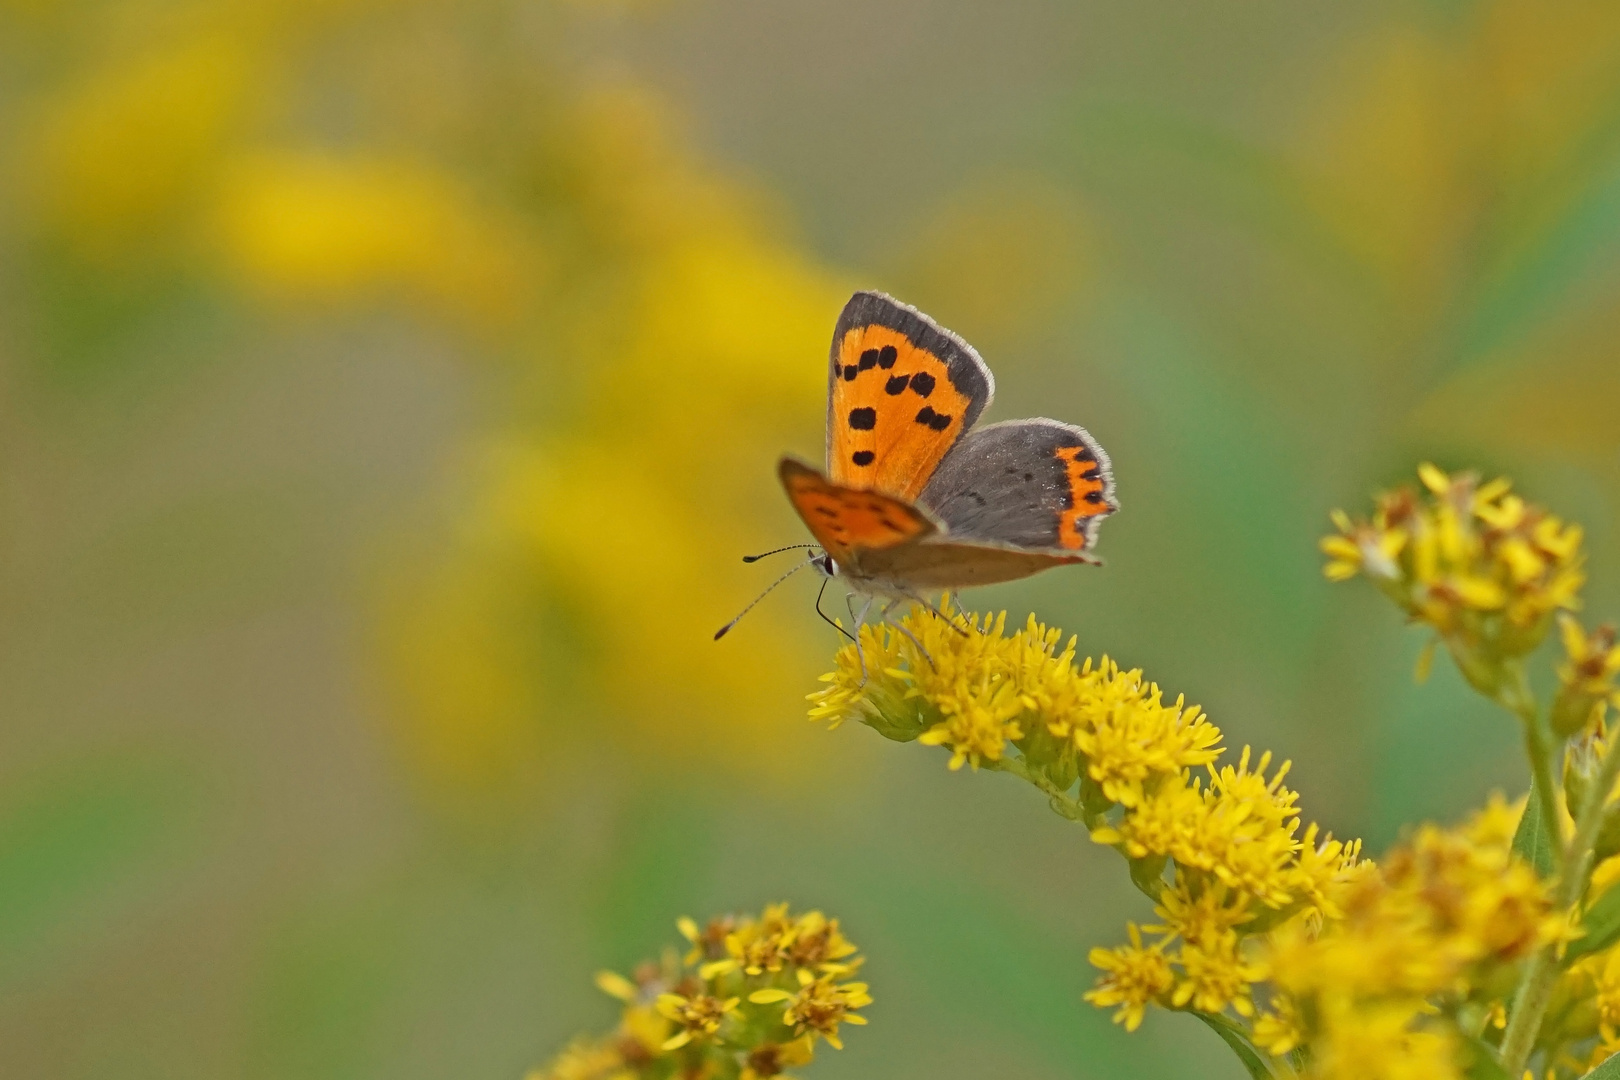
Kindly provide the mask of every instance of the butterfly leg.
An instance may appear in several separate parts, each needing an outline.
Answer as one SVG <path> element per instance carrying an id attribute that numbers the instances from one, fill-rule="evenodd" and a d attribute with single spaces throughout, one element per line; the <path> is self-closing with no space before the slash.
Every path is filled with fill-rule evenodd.
<path id="1" fill-rule="evenodd" d="M 869 595 L 857 615 L 853 607 L 854 593 L 846 594 L 846 605 L 850 612 L 853 623 L 854 638 L 861 667 L 862 677 L 860 686 L 864 687 L 869 677 L 861 639 L 861 629 L 874 601 Z"/>
<path id="2" fill-rule="evenodd" d="M 903 599 L 911 598 L 892 598 L 884 608 L 880 616 L 882 620 L 895 628 L 911 642 L 931 667 L 936 666 L 927 650 L 913 632 L 902 623 L 891 616 L 892 609 Z"/>
<path id="3" fill-rule="evenodd" d="M 906 598 L 926 608 L 936 616 L 944 621 L 955 631 L 965 637 L 970 636 L 966 630 L 956 623 L 952 617 L 948 616 L 921 594 L 915 593 L 909 593 Z"/>
<path id="4" fill-rule="evenodd" d="M 857 641 L 856 637 L 824 612 L 821 607 L 821 603 L 825 590 L 831 579 L 826 577 L 823 581 L 815 602 L 815 608 L 818 615 L 838 632 L 852 641 Z"/>

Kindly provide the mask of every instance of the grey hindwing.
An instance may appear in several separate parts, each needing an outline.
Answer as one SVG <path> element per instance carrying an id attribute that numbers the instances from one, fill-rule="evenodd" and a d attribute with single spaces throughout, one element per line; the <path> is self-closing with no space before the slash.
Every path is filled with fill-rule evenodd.
<path id="1" fill-rule="evenodd" d="M 1084 446 L 1099 466 L 1104 484 L 1102 495 L 1111 511 L 1117 509 L 1108 457 L 1084 429 L 1046 418 L 1003 422 L 970 432 L 949 451 L 921 494 L 920 504 L 945 523 L 949 540 L 979 541 L 1032 549 L 1063 549 L 1060 538 L 1064 512 L 1073 507 L 1066 463 L 1057 454 L 1061 448 Z M 1104 514 L 1087 520 L 1086 550 L 1095 544 L 1095 527 Z"/>

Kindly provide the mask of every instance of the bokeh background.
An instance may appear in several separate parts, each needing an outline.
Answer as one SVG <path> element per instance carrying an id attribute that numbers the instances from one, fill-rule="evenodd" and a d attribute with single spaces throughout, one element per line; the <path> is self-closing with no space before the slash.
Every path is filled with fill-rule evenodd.
<path id="1" fill-rule="evenodd" d="M 1410 678 L 1420 641 L 1363 588 L 1327 586 L 1313 545 L 1330 510 L 1407 476 L 1418 459 L 1501 472 L 1589 529 L 1594 615 L 1620 614 L 1620 5 L 1579 0 L 1418 0 L 1369 4 L 670 0 L 658 4 L 524 0 L 2 0 L 0 46 L 0 1075 L 47 1078 L 517 1078 L 576 1032 L 612 1021 L 590 975 L 657 951 L 676 918 L 788 899 L 837 913 L 870 956 L 874 1022 L 812 1068 L 815 1077 L 1237 1078 L 1212 1034 L 1173 1016 L 1130 1038 L 1079 999 L 1093 977 L 1084 954 L 1148 913 L 1113 859 L 1007 777 L 947 773 L 944 753 L 805 723 L 803 700 L 836 644 L 796 579 L 717 646 L 709 635 L 773 575 L 737 557 L 802 536 L 772 478 L 779 451 L 819 455 L 826 342 L 841 302 L 858 286 L 895 292 L 975 341 L 1000 378 L 990 420 L 1045 413 L 1086 424 L 1114 456 L 1124 510 L 1102 530 L 1107 566 L 976 592 L 970 605 L 1037 612 L 1206 706 L 1229 737 L 1291 757 L 1308 815 L 1381 848 L 1418 817 L 1454 819 L 1494 788 L 1522 788 L 1514 731 L 1442 666 L 1423 688 Z"/>

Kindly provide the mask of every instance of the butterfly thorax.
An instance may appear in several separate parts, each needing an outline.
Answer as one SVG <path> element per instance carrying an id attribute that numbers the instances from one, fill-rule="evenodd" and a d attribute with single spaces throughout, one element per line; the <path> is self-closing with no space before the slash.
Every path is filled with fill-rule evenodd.
<path id="1" fill-rule="evenodd" d="M 853 591 L 862 594 L 896 598 L 914 598 L 917 591 L 906 582 L 887 575 L 864 573 L 856 560 L 840 563 L 829 554 L 824 554 L 813 560 L 812 564 L 819 573 L 826 577 L 840 581 Z"/>

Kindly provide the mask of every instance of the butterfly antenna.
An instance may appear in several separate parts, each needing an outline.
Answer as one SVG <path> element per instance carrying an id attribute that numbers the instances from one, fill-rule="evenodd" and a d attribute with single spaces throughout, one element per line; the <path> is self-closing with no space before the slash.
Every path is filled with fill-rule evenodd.
<path id="1" fill-rule="evenodd" d="M 814 544 L 796 544 L 782 547 L 758 554 L 754 555 L 746 555 L 741 558 L 744 563 L 752 563 L 771 555 L 790 550 L 812 548 L 818 546 Z"/>
<path id="2" fill-rule="evenodd" d="M 815 560 L 811 558 L 797 565 L 782 575 L 762 592 L 735 617 L 714 633 L 714 640 L 718 640 L 723 636 L 769 593 L 798 571 L 810 566 Z"/>

